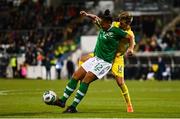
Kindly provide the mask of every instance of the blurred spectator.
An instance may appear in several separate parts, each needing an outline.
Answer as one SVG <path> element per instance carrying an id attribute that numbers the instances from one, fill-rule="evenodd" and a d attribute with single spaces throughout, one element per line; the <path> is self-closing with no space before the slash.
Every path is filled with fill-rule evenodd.
<path id="1" fill-rule="evenodd" d="M 158 45 L 157 40 L 157 36 L 154 34 L 150 39 L 149 43 L 150 47 L 149 46 L 149 51 L 161 51 L 161 47 Z"/>
<path id="2" fill-rule="evenodd" d="M 68 78 L 69 79 L 70 79 L 75 70 L 75 67 L 73 62 L 70 57 L 69 57 L 67 61 L 66 68 L 67 66 Z"/>
<path id="3" fill-rule="evenodd" d="M 147 74 L 147 80 L 154 80 L 155 78 L 155 74 L 151 67 L 150 66 L 149 71 Z"/>
<path id="4" fill-rule="evenodd" d="M 162 75 L 164 80 L 171 80 L 171 69 L 170 65 L 166 65 L 165 70 Z"/>
<path id="5" fill-rule="evenodd" d="M 163 80 L 163 71 L 164 73 L 166 69 L 165 64 L 162 58 L 160 57 L 158 57 L 158 64 L 157 77 L 158 80 Z"/>
<path id="6" fill-rule="evenodd" d="M 136 50 L 141 51 L 149 51 L 149 46 L 147 42 L 148 42 L 148 39 L 146 35 L 144 33 L 144 35 L 140 40 L 137 46 L 135 46 L 139 48 Z"/>
<path id="7" fill-rule="evenodd" d="M 60 79 L 61 79 L 61 72 L 63 65 L 63 60 L 62 62 L 60 58 L 59 58 L 56 63 L 55 67 L 56 67 L 57 78 Z"/>
<path id="8" fill-rule="evenodd" d="M 12 56 L 10 59 L 10 65 L 12 69 L 13 73 L 12 71 L 13 75 L 13 78 L 16 78 L 17 76 L 17 57 L 16 56 Z"/>
<path id="9" fill-rule="evenodd" d="M 24 63 L 20 65 L 20 77 L 22 78 L 26 78 L 27 74 L 27 65 Z"/>
<path id="10" fill-rule="evenodd" d="M 47 57 L 46 56 L 45 62 L 46 76 L 46 80 L 51 80 L 51 63 L 49 58 Z"/>
<path id="11" fill-rule="evenodd" d="M 37 65 L 42 65 L 43 57 L 43 56 L 39 51 L 37 54 Z"/>
<path id="12" fill-rule="evenodd" d="M 176 50 L 176 43 L 177 43 L 175 35 L 173 32 L 174 31 L 168 31 L 162 41 L 162 43 L 165 43 L 166 45 L 165 49 L 163 50 L 169 51 Z"/>
<path id="13" fill-rule="evenodd" d="M 155 80 L 157 71 L 158 71 L 158 65 L 157 64 L 153 64 L 151 65 L 153 66 L 149 67 L 149 72 L 148 70 L 147 77 L 146 76 L 147 80 Z"/>

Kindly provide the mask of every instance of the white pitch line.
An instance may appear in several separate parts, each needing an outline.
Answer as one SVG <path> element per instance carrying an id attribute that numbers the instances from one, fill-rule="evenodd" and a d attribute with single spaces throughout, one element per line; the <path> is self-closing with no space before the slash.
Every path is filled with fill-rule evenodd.
<path id="1" fill-rule="evenodd" d="M 22 90 L 20 89 L 21 90 L 18 89 L 16 90 L 0 90 L 0 96 L 3 95 L 8 95 L 9 93 L 12 94 L 23 94 L 25 91 L 29 91 L 28 92 L 30 91 L 35 92 L 33 91 L 38 92 L 36 91 L 41 92 L 40 89 L 31 90 L 27 89 L 28 90 L 24 89 L 26 90 L 23 89 Z M 22 93 L 22 92 L 23 92 L 23 93 Z"/>
<path id="2" fill-rule="evenodd" d="M 8 95 L 6 94 L 10 91 L 6 90 L 2 90 L 1 92 L 0 90 L 0 95 Z"/>

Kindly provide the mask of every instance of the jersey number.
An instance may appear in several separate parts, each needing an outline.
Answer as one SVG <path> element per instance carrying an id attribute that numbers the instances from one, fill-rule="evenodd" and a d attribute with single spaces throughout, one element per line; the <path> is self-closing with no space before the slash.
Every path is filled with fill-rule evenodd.
<path id="1" fill-rule="evenodd" d="M 103 65 L 99 63 L 95 66 L 94 70 L 97 71 L 101 71 L 99 70 L 103 68 Z"/>

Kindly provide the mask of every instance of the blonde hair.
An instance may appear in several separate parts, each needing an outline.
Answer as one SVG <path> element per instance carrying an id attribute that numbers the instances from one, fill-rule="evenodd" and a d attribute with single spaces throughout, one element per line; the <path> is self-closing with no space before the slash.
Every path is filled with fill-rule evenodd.
<path id="1" fill-rule="evenodd" d="M 133 17 L 131 13 L 127 11 L 121 11 L 118 16 L 120 22 L 123 20 L 125 20 L 126 24 L 130 25 L 132 22 L 133 21 Z"/>

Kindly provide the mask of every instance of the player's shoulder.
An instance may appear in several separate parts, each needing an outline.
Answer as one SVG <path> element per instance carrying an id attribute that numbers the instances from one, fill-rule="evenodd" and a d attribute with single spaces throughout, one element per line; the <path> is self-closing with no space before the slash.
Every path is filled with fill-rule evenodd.
<path id="1" fill-rule="evenodd" d="M 123 30 L 123 29 L 112 26 L 110 30 L 111 33 L 112 31 L 114 35 L 118 37 L 124 36 L 123 37 L 128 33 Z"/>
<path id="2" fill-rule="evenodd" d="M 130 35 L 134 37 L 134 33 L 131 28 L 131 27 L 127 30 L 125 31 Z"/>
<path id="3" fill-rule="evenodd" d="M 114 21 L 113 23 L 112 21 L 112 26 L 115 27 L 119 28 L 120 24 L 120 22 Z"/>
<path id="4" fill-rule="evenodd" d="M 111 31 L 117 32 L 124 31 L 124 30 L 118 27 L 112 26 L 111 29 Z"/>

